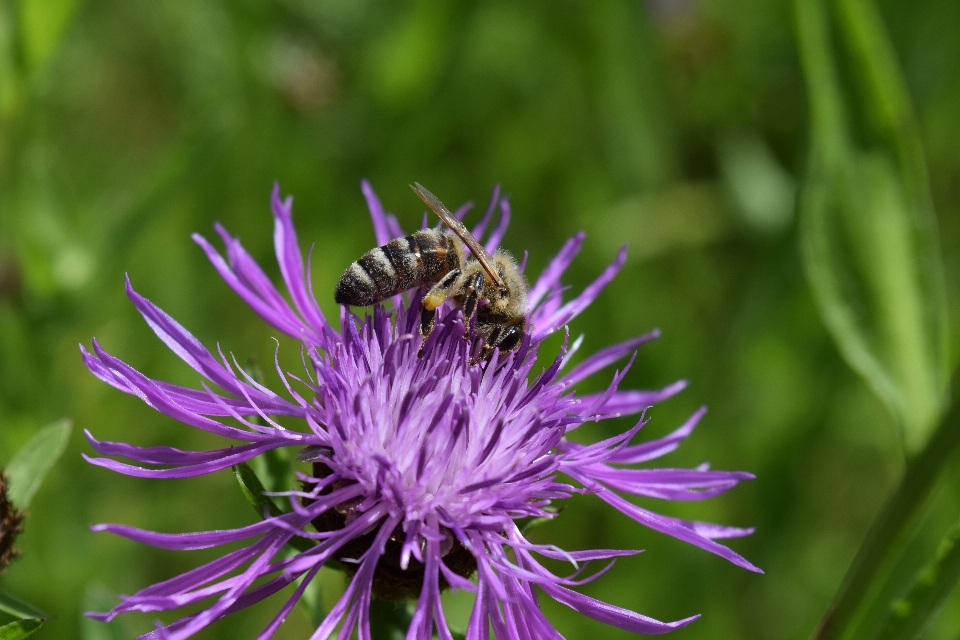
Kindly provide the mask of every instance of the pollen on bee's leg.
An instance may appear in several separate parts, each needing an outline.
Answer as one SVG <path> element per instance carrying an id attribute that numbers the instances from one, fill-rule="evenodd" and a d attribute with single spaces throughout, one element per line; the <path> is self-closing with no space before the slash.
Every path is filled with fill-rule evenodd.
<path id="1" fill-rule="evenodd" d="M 445 295 L 441 292 L 432 290 L 424 296 L 421 304 L 423 308 L 431 311 L 437 309 L 445 300 Z"/>

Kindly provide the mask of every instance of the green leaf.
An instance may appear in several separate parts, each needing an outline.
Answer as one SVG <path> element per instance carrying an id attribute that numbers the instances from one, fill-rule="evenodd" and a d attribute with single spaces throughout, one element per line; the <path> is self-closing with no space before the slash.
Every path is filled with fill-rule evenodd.
<path id="1" fill-rule="evenodd" d="M 39 619 L 30 619 L 13 622 L 0 627 L 0 640 L 18 640 L 29 637 L 46 621 L 40 617 Z"/>
<path id="2" fill-rule="evenodd" d="M 77 0 L 20 0 L 18 4 L 19 8 L 19 20 L 24 57 L 30 69 L 40 68 L 46 64 L 57 49 L 77 7 Z"/>
<path id="3" fill-rule="evenodd" d="M 794 2 L 800 53 L 809 96 L 811 125 L 810 157 L 800 199 L 801 239 L 805 267 L 821 315 L 848 364 L 858 372 L 899 421 L 907 451 L 912 454 L 922 449 L 944 408 L 949 375 L 945 293 L 937 230 L 922 151 L 905 88 L 876 9 L 866 0 L 839 0 L 837 33 L 844 42 L 854 87 L 846 87 L 841 81 L 831 46 L 831 28 L 822 1 Z M 863 126 L 856 134 L 849 122 L 854 119 Z"/>
<path id="4" fill-rule="evenodd" d="M 27 603 L 20 600 L 8 594 L 0 593 L 0 610 L 19 619 L 42 618 L 49 618 L 48 614 Z"/>
<path id="5" fill-rule="evenodd" d="M 921 635 L 939 611 L 960 580 L 960 528 L 953 531 L 942 543 L 935 559 L 921 572 L 909 593 L 891 605 L 891 614 L 879 636 L 880 640 L 913 640 Z"/>
<path id="6" fill-rule="evenodd" d="M 46 474 L 64 452 L 71 432 L 72 424 L 70 419 L 64 418 L 48 425 L 39 431 L 18 451 L 8 463 L 6 468 L 10 481 L 10 498 L 18 508 L 23 509 L 28 507 L 34 495 L 39 488 Z"/>
<path id="7" fill-rule="evenodd" d="M 257 475 L 246 462 L 234 465 L 233 470 L 242 491 L 247 499 L 262 518 L 265 512 L 271 516 L 277 516 L 283 513 L 276 505 L 271 497 L 264 495 L 265 488 Z"/>
<path id="8" fill-rule="evenodd" d="M 260 517 L 268 516 L 274 517 L 284 514 L 269 496 L 263 495 L 266 490 L 258 476 L 248 464 L 241 463 L 233 466 L 233 471 L 243 493 Z M 287 544 L 299 551 L 305 551 L 316 545 L 304 537 L 294 536 Z"/>
<path id="9" fill-rule="evenodd" d="M 556 515 L 562 511 L 562 508 L 548 506 L 544 510 L 554 515 L 551 516 L 535 517 L 526 518 L 519 522 L 521 534 L 525 535 L 535 528 L 543 524 L 554 520 Z"/>
<path id="10" fill-rule="evenodd" d="M 257 476 L 264 479 L 264 485 L 268 491 L 282 491 L 290 488 L 293 483 L 293 475 L 286 448 L 269 450 L 258 456 L 251 461 L 251 469 L 255 471 Z"/>

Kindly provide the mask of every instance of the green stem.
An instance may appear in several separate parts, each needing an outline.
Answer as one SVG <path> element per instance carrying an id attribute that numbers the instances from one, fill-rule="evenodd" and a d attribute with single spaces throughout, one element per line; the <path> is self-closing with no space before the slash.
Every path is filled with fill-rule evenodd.
<path id="1" fill-rule="evenodd" d="M 847 634 L 856 620 L 856 615 L 881 574 L 889 565 L 899 547 L 898 542 L 912 531 L 923 508 L 927 503 L 944 470 L 960 444 L 960 403 L 954 402 L 923 450 L 909 465 L 899 485 L 874 522 L 848 571 L 832 605 L 825 615 L 815 636 L 816 640 L 835 640 Z M 954 378 L 954 399 L 960 392 L 960 375 Z"/>
<path id="2" fill-rule="evenodd" d="M 879 640 L 912 640 L 919 637 L 939 611 L 960 580 L 960 529 L 956 529 L 943 541 L 941 549 L 937 556 L 923 571 L 907 596 L 891 605 L 892 612 L 879 636 Z"/>

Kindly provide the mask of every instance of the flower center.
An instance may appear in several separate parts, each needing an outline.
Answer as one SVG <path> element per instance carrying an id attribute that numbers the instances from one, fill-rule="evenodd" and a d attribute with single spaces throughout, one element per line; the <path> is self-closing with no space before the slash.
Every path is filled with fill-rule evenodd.
<path id="1" fill-rule="evenodd" d="M 401 565 L 401 556 L 404 539 L 402 528 L 398 526 L 392 533 L 378 562 L 373 576 L 372 593 L 380 599 L 396 602 L 419 597 L 423 586 L 425 569 L 424 564 L 411 557 L 405 570 Z M 470 578 L 477 570 L 476 558 L 451 534 L 447 532 L 450 543 L 441 545 L 442 560 L 448 569 L 461 577 Z M 349 541 L 340 548 L 337 555 L 347 576 L 351 578 L 358 568 L 356 562 L 372 545 L 379 531 L 375 529 Z M 343 528 L 355 510 L 357 500 L 352 500 L 336 505 L 311 521 L 317 532 L 335 531 Z M 332 471 L 328 466 L 319 462 L 313 462 L 313 477 L 326 478 Z M 325 494 L 349 484 L 348 480 L 338 480 L 320 493 Z M 440 589 L 445 590 L 449 585 L 441 573 L 439 580 Z"/>

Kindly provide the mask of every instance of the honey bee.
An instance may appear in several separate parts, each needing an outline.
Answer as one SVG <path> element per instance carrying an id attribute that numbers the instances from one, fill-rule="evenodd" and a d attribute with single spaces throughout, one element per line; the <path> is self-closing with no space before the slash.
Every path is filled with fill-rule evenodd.
<path id="1" fill-rule="evenodd" d="M 340 278 L 335 291 L 335 301 L 340 305 L 368 306 L 418 286 L 431 286 L 421 300 L 420 333 L 422 337 L 419 354 L 422 358 L 424 344 L 434 328 L 436 310 L 449 298 L 462 309 L 467 332 L 463 338 L 470 340 L 471 319 L 476 318 L 475 334 L 483 343 L 472 364 L 488 359 L 496 348 L 505 353 L 518 349 L 527 329 L 526 301 L 529 287 L 511 254 L 499 249 L 491 256 L 456 217 L 429 191 L 417 182 L 410 187 L 455 235 L 445 233 L 439 229 L 425 229 L 370 250 L 350 265 Z M 469 258 L 466 249 L 473 255 Z"/>

